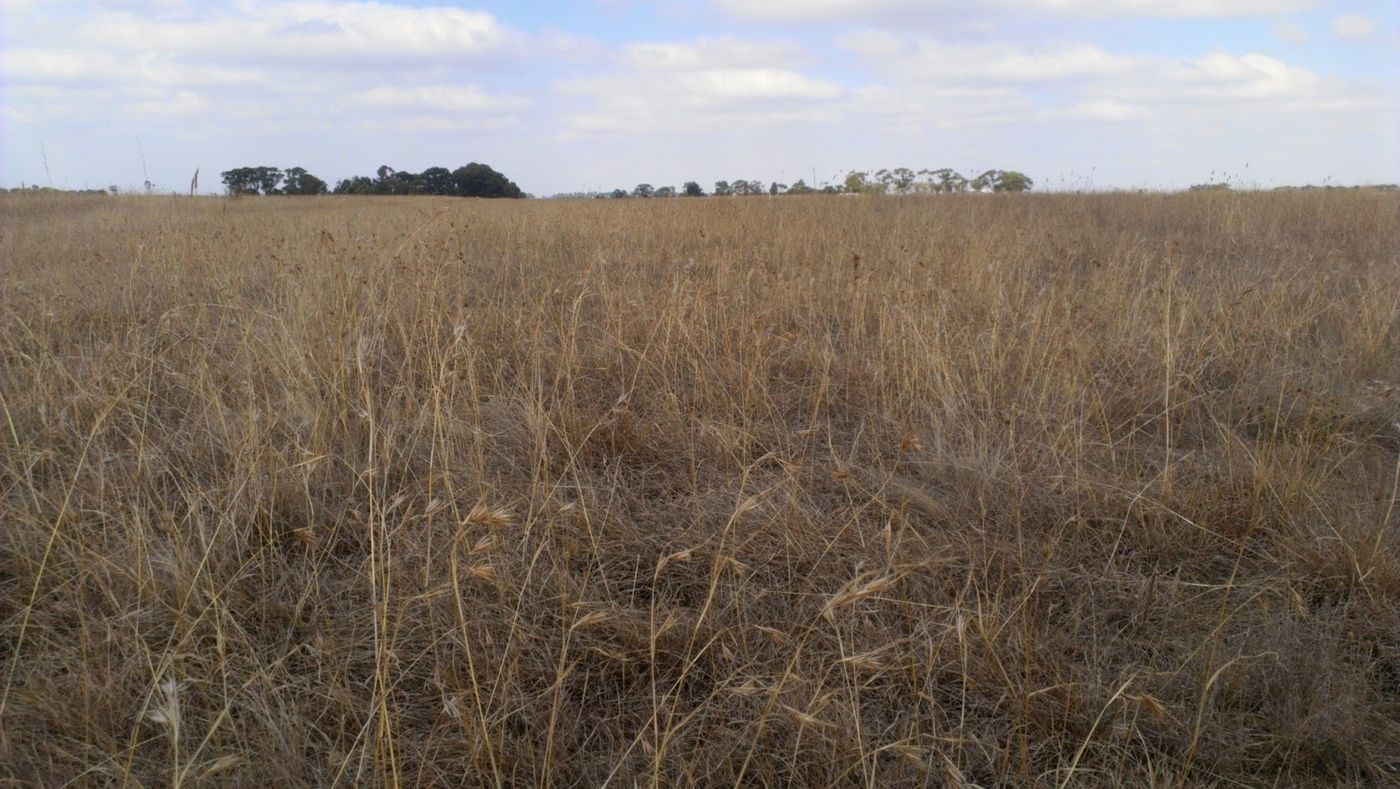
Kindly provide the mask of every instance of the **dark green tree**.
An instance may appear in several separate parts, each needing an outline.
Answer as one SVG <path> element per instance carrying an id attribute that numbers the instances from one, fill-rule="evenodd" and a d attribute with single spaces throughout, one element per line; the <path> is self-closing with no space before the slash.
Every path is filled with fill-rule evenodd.
<path id="1" fill-rule="evenodd" d="M 998 177 L 999 171 L 994 169 L 983 172 L 969 181 L 969 186 L 972 191 L 978 192 L 990 190 L 994 189 Z"/>
<path id="2" fill-rule="evenodd" d="M 454 185 L 451 171 L 443 167 L 432 167 L 425 170 L 417 177 L 421 183 L 424 193 L 434 195 L 449 195 L 453 193 Z"/>
<path id="3" fill-rule="evenodd" d="M 366 176 L 355 176 L 338 182 L 333 191 L 334 194 L 343 195 L 369 195 L 375 193 L 375 181 Z"/>
<path id="4" fill-rule="evenodd" d="M 869 174 L 864 171 L 850 171 L 846 176 L 843 183 L 844 191 L 848 193 L 862 193 L 875 191 L 876 184 L 869 181 Z"/>
<path id="5" fill-rule="evenodd" d="M 284 174 L 279 168 L 261 166 L 259 167 L 244 167 L 222 172 L 221 178 L 229 194 L 233 195 L 276 194 L 278 184 L 282 179 Z"/>
<path id="6" fill-rule="evenodd" d="M 997 192 L 1024 192 L 1030 190 L 1033 186 L 1033 180 L 1024 174 L 1017 171 L 998 171 L 998 175 L 992 189 Z"/>
<path id="7" fill-rule="evenodd" d="M 966 178 L 950 168 L 942 168 L 937 170 L 926 170 L 921 172 L 929 176 L 933 191 L 940 193 L 950 193 L 966 191 L 969 182 Z"/>
<path id="8" fill-rule="evenodd" d="M 683 195 L 687 197 L 701 197 L 705 196 L 705 192 L 697 182 L 689 181 L 682 186 Z"/>
<path id="9" fill-rule="evenodd" d="M 328 190 L 326 182 L 300 167 L 290 167 L 285 172 L 285 179 L 282 193 L 288 195 L 317 195 L 326 194 Z"/>
<path id="10" fill-rule="evenodd" d="M 464 197 L 505 198 L 522 198 L 523 193 L 517 185 L 502 174 L 487 165 L 473 162 L 453 171 L 454 195 Z"/>
<path id="11" fill-rule="evenodd" d="M 761 195 L 766 192 L 766 188 L 761 181 L 755 180 L 736 179 L 731 185 L 732 193 L 737 196 L 744 196 Z"/>
<path id="12" fill-rule="evenodd" d="M 716 196 L 730 196 L 734 194 L 732 187 L 728 181 L 717 181 L 714 186 L 713 194 Z"/>
<path id="13" fill-rule="evenodd" d="M 910 168 L 900 167 L 890 171 L 890 179 L 889 186 L 895 191 L 902 193 L 908 192 L 913 186 L 917 178 L 917 173 Z"/>

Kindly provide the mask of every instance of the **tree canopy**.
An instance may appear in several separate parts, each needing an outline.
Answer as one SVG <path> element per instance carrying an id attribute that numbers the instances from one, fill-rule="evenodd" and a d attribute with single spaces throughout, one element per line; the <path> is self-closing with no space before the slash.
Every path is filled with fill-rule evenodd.
<path id="1" fill-rule="evenodd" d="M 278 185 L 284 178 L 284 172 L 279 168 L 267 166 L 258 166 L 254 167 L 242 167 L 222 172 L 221 177 L 230 195 L 264 195 L 279 194 Z"/>
<path id="2" fill-rule="evenodd" d="M 868 194 L 885 195 L 950 194 L 968 192 L 993 192 L 1010 193 L 1030 191 L 1035 182 L 1022 172 L 1011 170 L 988 169 L 970 178 L 951 168 L 919 169 L 896 167 L 872 171 L 852 170 L 832 182 L 811 185 L 800 179 L 789 185 L 775 181 L 766 183 L 748 179 L 722 180 L 715 182 L 711 195 L 716 197 L 827 194 Z M 686 181 L 679 189 L 642 183 L 631 189 L 563 194 L 557 197 L 661 198 L 674 196 L 697 197 L 707 196 L 705 191 L 697 181 Z"/>
<path id="3" fill-rule="evenodd" d="M 488 165 L 473 162 L 453 170 L 442 167 L 431 167 L 420 173 L 396 170 L 388 165 L 381 165 L 373 176 L 352 176 L 337 183 L 333 191 L 340 195 L 431 195 L 496 198 L 519 198 L 525 195 L 516 184 Z M 321 195 L 331 191 L 325 181 L 301 167 L 290 167 L 285 170 L 267 166 L 233 168 L 220 174 L 229 195 Z"/>
<path id="4" fill-rule="evenodd" d="M 364 195 L 426 195 L 493 198 L 519 198 L 525 196 L 520 188 L 501 173 L 485 164 L 473 162 L 453 170 L 442 167 L 430 167 L 419 173 L 397 170 L 387 165 L 379 166 L 374 177 L 356 176 L 340 181 L 334 189 L 334 194 Z"/>

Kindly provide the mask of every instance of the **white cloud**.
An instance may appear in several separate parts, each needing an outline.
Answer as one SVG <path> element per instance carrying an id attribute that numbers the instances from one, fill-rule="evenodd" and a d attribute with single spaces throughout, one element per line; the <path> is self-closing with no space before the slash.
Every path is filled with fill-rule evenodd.
<path id="1" fill-rule="evenodd" d="M 1179 87 L 1186 98 L 1229 101 L 1254 99 L 1277 100 L 1295 100 L 1326 97 L 1330 87 L 1322 77 L 1305 69 L 1291 66 L 1273 57 L 1254 53 L 1238 56 L 1217 52 L 1196 59 L 1167 61 L 1154 64 L 1168 86 Z"/>
<path id="2" fill-rule="evenodd" d="M 1334 36 L 1342 40 L 1355 41 L 1362 41 L 1372 38 L 1376 33 L 1379 26 L 1376 19 L 1359 14 L 1348 13 L 1335 16 L 1330 23 L 1330 29 Z"/>
<path id="3" fill-rule="evenodd" d="M 1141 108 L 1166 104 L 1214 106 L 1226 103 L 1246 103 L 1250 112 L 1322 110 L 1377 102 L 1344 84 L 1264 54 L 1215 52 L 1196 58 L 1114 54 L 1092 45 L 1035 48 L 1004 44 L 948 44 L 920 37 L 902 42 L 885 34 L 874 36 L 863 34 L 842 40 L 843 47 L 865 58 L 867 65 L 904 90 L 926 94 L 931 87 L 1000 87 L 1023 93 L 1034 90 L 1042 102 L 1060 106 L 1059 114 L 1102 120 L 1124 120 L 1141 117 Z"/>
<path id="4" fill-rule="evenodd" d="M 746 40 L 734 37 L 699 38 L 693 41 L 648 42 L 632 44 L 626 47 L 626 61 L 637 68 L 674 70 L 722 67 L 754 67 L 789 66 L 805 60 L 801 48 L 789 42 L 771 42 Z"/>
<path id="5" fill-rule="evenodd" d="M 667 129 L 724 128 L 810 121 L 846 92 L 840 84 L 804 74 L 793 66 L 806 58 L 795 44 L 751 41 L 730 37 L 689 41 L 639 43 L 625 47 L 613 70 L 593 76 L 563 80 L 555 86 L 562 99 L 579 104 L 563 114 L 566 133 L 607 132 L 648 132 Z"/>
<path id="6" fill-rule="evenodd" d="M 903 55 L 912 50 L 912 42 L 906 37 L 895 33 L 882 30 L 865 30 L 841 36 L 838 40 L 838 45 L 848 51 L 866 58 L 885 59 Z"/>
<path id="7" fill-rule="evenodd" d="M 217 65 L 182 63 L 164 55 L 150 52 L 140 53 L 112 52 L 99 49 L 45 48 L 13 48 L 0 53 L 0 72 L 11 84 L 109 84 L 122 83 L 152 86 L 168 86 L 264 82 L 272 78 L 268 72 L 247 66 L 226 67 Z"/>
<path id="8" fill-rule="evenodd" d="M 1092 99 L 1079 102 L 1061 111 L 1051 113 L 1052 117 L 1057 117 L 1070 119 L 1113 123 L 1145 120 L 1154 117 L 1154 112 L 1145 106 L 1109 99 Z"/>
<path id="9" fill-rule="evenodd" d="M 383 86 L 359 92 L 355 97 L 360 102 L 372 107 L 387 109 L 476 114 L 495 113 L 516 114 L 529 108 L 530 100 L 519 96 L 488 93 L 475 86 L 446 84 L 412 87 L 399 87 Z"/>
<path id="10" fill-rule="evenodd" d="M 972 81 L 1022 83 L 1051 81 L 1116 74 L 1135 68 L 1136 62 L 1131 58 L 1113 55 L 1094 45 L 1033 49 L 1007 44 L 947 44 L 931 39 L 921 38 L 901 47 L 894 39 L 864 35 L 841 40 L 842 46 L 883 63 L 894 75 L 942 84 Z"/>
<path id="11" fill-rule="evenodd" d="M 562 82 L 557 86 L 560 93 L 582 100 L 585 108 L 565 113 L 564 120 L 567 131 L 605 131 L 650 132 L 669 129 L 732 128 L 815 121 L 822 116 L 823 105 L 843 94 L 840 85 L 786 70 L 750 68 L 746 69 L 706 69 L 677 73 L 651 73 L 626 71 L 603 76 Z"/>
<path id="12" fill-rule="evenodd" d="M 726 69 L 703 69 L 680 76 L 675 83 L 693 95 L 706 97 L 721 101 L 733 100 L 741 102 L 753 100 L 818 100 L 835 98 L 842 93 L 841 86 L 828 81 L 811 78 L 790 70 L 761 68 L 730 68 Z"/>
<path id="13" fill-rule="evenodd" d="M 497 64 L 520 64 L 527 56 L 529 38 L 484 12 L 448 7 L 408 7 L 364 0 L 237 0 L 205 6 L 177 0 L 102 0 L 58 5 L 52 17 L 29 13 L 10 37 L 25 44 L 0 48 L 0 78 L 7 87 L 6 103 L 28 122 L 91 122 L 100 117 L 131 123 L 172 116 L 219 115 L 218 127 L 286 122 L 330 128 L 355 119 L 344 115 L 354 105 L 375 105 L 448 120 L 498 112 L 514 120 L 530 106 L 523 97 L 492 91 L 477 82 Z M 42 99 L 34 88 L 59 88 L 65 96 L 100 87 L 101 92 L 82 102 Z M 557 35 L 544 41 L 545 46 L 563 46 Z M 472 72 L 471 85 L 460 76 L 465 69 Z"/>
<path id="14" fill-rule="evenodd" d="M 293 0 L 289 2 L 243 1 L 231 9 L 201 14 L 145 14 L 128 11 L 102 12 L 76 34 L 91 45 L 129 50 L 177 53 L 192 59 L 266 60 L 358 62 L 366 66 L 426 59 L 453 61 L 483 59 L 503 53 L 519 43 L 521 35 L 501 25 L 490 13 L 446 7 L 407 7 L 374 2 L 332 2 L 328 0 Z"/>
<path id="15" fill-rule="evenodd" d="M 464 116 L 460 114 L 448 115 L 425 113 L 402 115 L 397 113 L 390 116 L 367 118 L 357 123 L 357 128 L 369 131 L 384 131 L 400 134 L 499 131 L 505 129 L 519 129 L 522 124 L 518 117 L 510 115 L 474 115 Z"/>
<path id="16" fill-rule="evenodd" d="M 157 100 L 143 100 L 133 102 L 127 105 L 128 111 L 144 115 L 160 117 L 176 117 L 193 115 L 209 111 L 214 105 L 208 97 L 196 92 L 185 90 L 181 90 L 170 96 L 163 97 Z"/>
<path id="17" fill-rule="evenodd" d="M 646 43 L 624 47 L 606 73 L 560 81 L 555 88 L 568 108 L 560 115 L 566 138 L 602 134 L 705 133 L 720 138 L 748 139 L 775 134 L 785 125 L 802 124 L 804 135 L 818 128 L 918 135 L 935 131 L 956 132 L 970 127 L 1012 129 L 1031 123 L 1056 127 L 1192 120 L 1207 127 L 1249 121 L 1275 113 L 1351 113 L 1385 108 L 1385 100 L 1354 86 L 1264 54 L 1216 52 L 1193 58 L 1114 52 L 1090 43 L 1034 47 L 1009 43 L 947 43 L 931 38 L 878 30 L 852 33 L 838 38 L 836 52 L 870 76 L 863 82 L 836 82 L 804 69 L 814 56 L 791 43 L 733 39 Z"/>
<path id="18" fill-rule="evenodd" d="M 1131 16 L 1224 18 L 1233 17 L 1266 16 L 1298 11 L 1311 5 L 1310 0 L 991 0 L 981 6 L 985 10 L 998 10 L 1010 12 L 1033 12 L 1078 16 Z M 860 20 L 867 21 L 878 18 L 935 19 L 966 8 L 964 4 L 950 0 L 717 0 L 718 6 L 735 15 L 758 21 L 794 23 Z"/>
<path id="19" fill-rule="evenodd" d="M 1273 26 L 1273 32 L 1279 39 L 1292 44 L 1306 44 L 1310 40 L 1310 36 L 1306 28 L 1296 22 L 1288 21 L 1282 21 Z"/>

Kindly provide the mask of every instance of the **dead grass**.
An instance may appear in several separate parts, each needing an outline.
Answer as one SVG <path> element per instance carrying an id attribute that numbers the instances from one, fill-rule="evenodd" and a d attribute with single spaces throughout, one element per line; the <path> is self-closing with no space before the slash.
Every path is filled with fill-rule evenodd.
<path id="1" fill-rule="evenodd" d="M 0 201 L 5 295 L 0 342 L 0 657 L 0 778 L 26 785 L 1028 785 L 1379 785 L 1400 782 L 1400 199 L 1368 193 L 495 203 L 423 199 L 222 200 L 10 198 Z"/>

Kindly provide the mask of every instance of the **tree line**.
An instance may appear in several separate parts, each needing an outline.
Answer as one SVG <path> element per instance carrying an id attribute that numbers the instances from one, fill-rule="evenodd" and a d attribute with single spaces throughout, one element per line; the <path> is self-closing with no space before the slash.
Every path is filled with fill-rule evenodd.
<path id="1" fill-rule="evenodd" d="M 648 198 L 728 196 L 828 194 L 945 194 L 969 192 L 1023 192 L 1032 189 L 1035 183 L 1029 176 L 1017 171 L 991 169 L 969 178 L 950 168 L 916 170 L 902 167 L 875 171 L 849 171 L 841 182 L 812 186 L 801 179 L 790 185 L 774 181 L 765 185 L 762 181 L 743 179 L 716 181 L 709 195 L 698 182 L 688 181 L 680 188 L 642 183 L 630 190 L 618 188 L 611 191 L 564 194 L 559 197 L 620 198 Z"/>
<path id="2" fill-rule="evenodd" d="M 332 190 L 324 180 L 299 167 L 283 169 L 265 166 L 233 168 L 220 174 L 229 195 L 321 195 L 329 193 L 344 195 L 426 195 L 495 198 L 520 198 L 526 196 L 515 183 L 487 165 L 473 162 L 453 170 L 442 167 L 431 167 L 419 173 L 400 171 L 386 165 L 379 167 L 375 177 L 355 176 L 339 181 Z"/>

